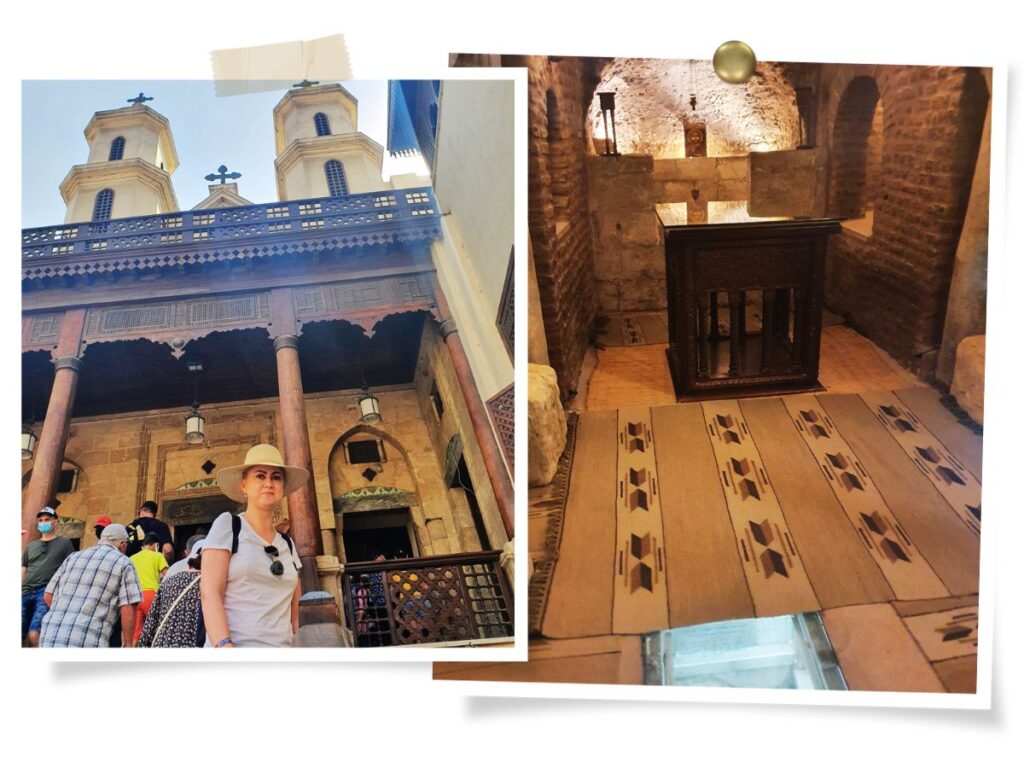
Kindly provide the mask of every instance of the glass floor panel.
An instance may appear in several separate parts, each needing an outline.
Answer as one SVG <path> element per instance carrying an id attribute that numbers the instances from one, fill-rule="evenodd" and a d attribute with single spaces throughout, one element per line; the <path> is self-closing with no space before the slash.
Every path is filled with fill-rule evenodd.
<path id="1" fill-rule="evenodd" d="M 775 617 L 718 622 L 653 633 L 645 637 L 645 683 L 652 685 L 786 689 L 822 689 L 845 690 L 846 686 L 819 614 L 805 613 Z"/>

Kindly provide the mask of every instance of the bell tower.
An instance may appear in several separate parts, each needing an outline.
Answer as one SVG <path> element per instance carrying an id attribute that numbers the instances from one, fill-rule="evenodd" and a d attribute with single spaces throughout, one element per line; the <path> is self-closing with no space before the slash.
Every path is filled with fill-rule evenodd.
<path id="1" fill-rule="evenodd" d="M 383 147 L 358 130 L 358 106 L 356 98 L 339 84 L 292 88 L 273 109 L 276 153 L 275 166 L 279 200 L 284 201 L 363 193 L 391 188 L 382 179 Z"/>
<path id="2" fill-rule="evenodd" d="M 129 107 L 96 112 L 85 128 L 85 135 L 89 148 L 87 163 L 73 166 L 60 185 L 60 191 L 67 206 L 66 223 L 160 214 L 179 210 L 170 177 L 179 165 L 168 119 L 144 104 L 149 98 L 140 93 Z"/>

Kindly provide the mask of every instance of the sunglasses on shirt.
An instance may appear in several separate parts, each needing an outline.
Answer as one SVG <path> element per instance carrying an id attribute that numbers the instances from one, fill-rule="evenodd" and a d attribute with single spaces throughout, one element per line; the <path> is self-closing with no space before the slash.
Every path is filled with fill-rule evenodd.
<path id="1" fill-rule="evenodd" d="M 270 571 L 275 577 L 281 577 L 284 572 L 284 567 L 280 560 L 276 559 L 280 557 L 280 553 L 276 547 L 272 545 L 269 545 L 264 548 L 265 553 L 271 558 Z"/>

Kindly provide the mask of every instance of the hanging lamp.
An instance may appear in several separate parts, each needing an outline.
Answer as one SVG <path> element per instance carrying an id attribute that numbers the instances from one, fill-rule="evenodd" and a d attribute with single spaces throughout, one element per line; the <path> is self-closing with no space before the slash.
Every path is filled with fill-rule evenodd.
<path id="1" fill-rule="evenodd" d="M 37 438 L 32 428 L 32 424 L 24 424 L 22 430 L 22 460 L 29 460 L 33 458 L 34 452 L 37 442 Z"/>
<path id="2" fill-rule="evenodd" d="M 205 420 L 200 411 L 198 397 L 198 373 L 202 371 L 202 364 L 198 362 L 187 361 L 188 370 L 196 374 L 194 396 L 191 410 L 185 420 L 185 442 L 189 444 L 202 444 L 205 439 Z"/>
<path id="3" fill-rule="evenodd" d="M 199 409 L 199 404 L 197 401 L 192 403 L 192 408 L 189 414 L 186 418 L 185 427 L 185 442 L 191 444 L 199 444 L 204 442 L 205 438 L 205 419 L 202 415 Z"/>
<path id="4" fill-rule="evenodd" d="M 362 379 L 362 388 L 357 400 L 360 415 L 359 420 L 363 423 L 376 423 L 382 420 L 379 401 L 377 397 L 370 393 L 364 375 Z"/>

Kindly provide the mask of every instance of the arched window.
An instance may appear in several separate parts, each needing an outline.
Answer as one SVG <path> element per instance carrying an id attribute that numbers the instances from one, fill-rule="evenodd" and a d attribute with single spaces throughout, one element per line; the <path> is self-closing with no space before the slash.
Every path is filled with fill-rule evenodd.
<path id="1" fill-rule="evenodd" d="M 123 159 L 125 140 L 123 136 L 119 136 L 112 141 L 108 160 L 113 161 Z"/>
<path id="2" fill-rule="evenodd" d="M 337 160 L 332 159 L 326 162 L 324 167 L 330 196 L 334 197 L 348 195 L 348 190 L 343 165 Z"/>
<path id="3" fill-rule="evenodd" d="M 331 135 L 330 125 L 326 114 L 322 113 L 316 113 L 314 118 L 315 127 L 317 136 L 327 136 Z"/>
<path id="4" fill-rule="evenodd" d="M 92 218 L 93 221 L 104 221 L 111 219 L 112 205 L 114 197 L 114 191 L 108 188 L 100 191 L 96 197 Z"/>

